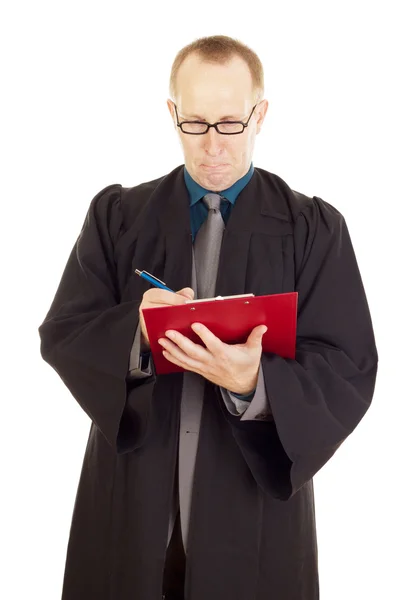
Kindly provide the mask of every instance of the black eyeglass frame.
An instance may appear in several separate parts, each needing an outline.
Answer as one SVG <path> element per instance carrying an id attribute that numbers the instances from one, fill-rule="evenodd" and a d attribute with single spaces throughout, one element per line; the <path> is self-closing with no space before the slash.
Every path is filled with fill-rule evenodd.
<path id="1" fill-rule="evenodd" d="M 225 121 L 217 122 L 213 124 L 208 123 L 204 121 L 183 121 L 179 123 L 176 104 L 174 103 L 175 110 L 177 122 L 177 126 L 181 129 L 182 133 L 189 135 L 206 135 L 211 127 L 215 128 L 217 132 L 221 135 L 238 135 L 243 133 L 245 128 L 247 127 L 254 111 L 258 103 L 254 106 L 248 118 L 246 123 L 239 121 Z M 235 124 L 241 124 L 243 127 L 242 131 L 232 133 L 222 132 L 218 130 L 218 125 L 228 123 Z M 183 131 L 182 126 L 186 123 L 207 125 L 206 131 L 199 133 L 189 132 Z"/>

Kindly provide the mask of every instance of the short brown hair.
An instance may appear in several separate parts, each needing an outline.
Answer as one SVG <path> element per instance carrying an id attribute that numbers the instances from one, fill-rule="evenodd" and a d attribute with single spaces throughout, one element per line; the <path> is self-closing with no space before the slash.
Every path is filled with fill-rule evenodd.
<path id="1" fill-rule="evenodd" d="M 262 63 L 256 53 L 243 43 L 231 37 L 221 35 L 217 35 L 197 39 L 193 42 L 181 49 L 175 57 L 171 70 L 169 85 L 169 91 L 172 99 L 175 99 L 176 89 L 176 80 L 178 71 L 184 60 L 190 55 L 197 54 L 201 60 L 212 63 L 225 64 L 235 56 L 242 58 L 248 66 L 251 74 L 253 87 L 256 94 L 256 102 L 260 101 L 263 97 L 264 89 L 264 75 Z"/>

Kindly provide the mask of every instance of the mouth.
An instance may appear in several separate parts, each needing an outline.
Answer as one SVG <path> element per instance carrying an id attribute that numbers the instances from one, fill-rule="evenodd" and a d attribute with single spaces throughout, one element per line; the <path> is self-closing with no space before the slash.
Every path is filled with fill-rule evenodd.
<path id="1" fill-rule="evenodd" d="M 211 170 L 218 169 L 222 168 L 227 166 L 227 164 L 209 165 L 202 164 L 201 167 Z"/>

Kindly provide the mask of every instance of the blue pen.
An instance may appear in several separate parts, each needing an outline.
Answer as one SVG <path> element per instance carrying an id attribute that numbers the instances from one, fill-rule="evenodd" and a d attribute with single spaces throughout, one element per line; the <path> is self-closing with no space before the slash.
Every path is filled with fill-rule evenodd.
<path id="1" fill-rule="evenodd" d="M 145 271 L 140 271 L 136 269 L 135 268 L 135 272 L 144 279 L 156 287 L 162 289 L 175 293 L 175 292 L 166 286 L 166 284 L 157 278 Z"/>

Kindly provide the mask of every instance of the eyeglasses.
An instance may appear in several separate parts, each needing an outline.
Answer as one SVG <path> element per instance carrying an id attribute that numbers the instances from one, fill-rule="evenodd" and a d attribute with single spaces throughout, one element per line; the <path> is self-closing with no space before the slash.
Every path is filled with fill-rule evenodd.
<path id="1" fill-rule="evenodd" d="M 254 106 L 246 123 L 239 121 L 223 121 L 212 124 L 202 121 L 183 121 L 179 123 L 179 120 L 177 112 L 176 104 L 174 104 L 177 121 L 177 126 L 181 128 L 182 133 L 193 135 L 202 135 L 207 133 L 210 127 L 214 127 L 219 134 L 226 135 L 234 135 L 243 133 L 244 129 L 247 127 L 251 117 L 257 105 Z"/>

